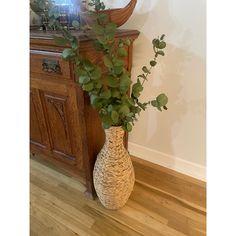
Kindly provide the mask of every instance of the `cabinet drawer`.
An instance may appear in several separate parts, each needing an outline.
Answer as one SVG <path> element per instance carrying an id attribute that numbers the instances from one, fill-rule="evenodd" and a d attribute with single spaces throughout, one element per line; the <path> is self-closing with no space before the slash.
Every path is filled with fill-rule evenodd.
<path id="1" fill-rule="evenodd" d="M 64 79 L 72 79 L 71 74 L 71 67 L 69 62 L 62 59 L 61 57 L 61 53 L 51 52 L 32 50 L 30 52 L 30 69 L 31 73 L 37 73 L 42 74 L 47 76 L 51 76 L 55 78 Z"/>

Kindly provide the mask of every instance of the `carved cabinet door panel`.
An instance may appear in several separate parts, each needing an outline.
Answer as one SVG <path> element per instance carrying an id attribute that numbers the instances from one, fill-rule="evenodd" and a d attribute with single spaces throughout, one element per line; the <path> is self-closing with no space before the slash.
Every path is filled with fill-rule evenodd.
<path id="1" fill-rule="evenodd" d="M 31 144 L 36 146 L 37 147 L 45 150 L 49 149 L 50 144 L 49 143 L 49 139 L 46 127 L 45 119 L 43 111 L 42 104 L 40 98 L 39 90 L 32 88 L 30 91 L 30 140 Z"/>
<path id="2" fill-rule="evenodd" d="M 82 156 L 82 139 L 80 131 L 79 112 L 78 112 L 76 95 L 75 88 L 69 89 L 65 87 L 65 92 L 61 93 L 54 91 L 56 90 L 41 91 L 41 98 L 43 105 L 47 123 L 51 147 L 51 152 L 54 157 L 68 164 L 75 166 L 79 169 L 83 169 Z"/>

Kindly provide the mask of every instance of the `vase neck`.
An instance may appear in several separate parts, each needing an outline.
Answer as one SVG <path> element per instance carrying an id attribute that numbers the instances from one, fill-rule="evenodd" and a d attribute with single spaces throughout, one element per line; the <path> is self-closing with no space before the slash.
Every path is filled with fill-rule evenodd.
<path id="1" fill-rule="evenodd" d="M 121 127 L 110 127 L 109 129 L 105 129 L 106 139 L 106 143 L 117 145 L 123 143 L 124 131 Z"/>

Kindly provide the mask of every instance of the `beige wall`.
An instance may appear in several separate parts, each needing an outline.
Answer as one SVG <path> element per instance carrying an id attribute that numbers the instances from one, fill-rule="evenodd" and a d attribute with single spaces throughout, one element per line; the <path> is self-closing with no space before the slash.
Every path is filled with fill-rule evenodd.
<path id="1" fill-rule="evenodd" d="M 133 65 L 132 74 L 133 81 L 141 71 L 142 66 L 148 63 L 152 56 L 151 40 L 162 33 L 166 34 L 166 39 L 168 46 L 165 57 L 161 59 L 159 65 L 154 70 L 148 81 L 145 85 L 145 89 L 141 97 L 143 101 L 152 99 L 161 92 L 165 92 L 169 98 L 168 111 L 160 113 L 153 108 L 149 108 L 146 112 L 141 115 L 133 130 L 129 136 L 130 148 L 130 152 L 150 161 L 165 165 L 169 167 L 194 176 L 203 179 L 205 178 L 205 167 L 206 163 L 205 152 L 205 94 L 206 72 L 206 57 L 205 48 L 206 34 L 205 30 L 206 24 L 206 5 L 204 0 L 138 0 L 136 8 L 132 16 L 122 28 L 136 29 L 142 32 L 134 45 Z M 130 0 L 117 1 L 107 0 L 109 7 L 123 7 Z"/>

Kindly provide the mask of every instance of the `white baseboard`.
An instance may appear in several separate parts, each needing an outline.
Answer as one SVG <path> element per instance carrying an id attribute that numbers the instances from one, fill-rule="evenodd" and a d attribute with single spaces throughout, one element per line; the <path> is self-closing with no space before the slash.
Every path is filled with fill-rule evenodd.
<path id="1" fill-rule="evenodd" d="M 204 181 L 206 181 L 206 167 L 201 165 L 196 164 L 168 154 L 164 153 L 148 148 L 142 146 L 131 142 L 128 142 L 128 149 L 131 155 L 138 157 L 145 160 L 168 168 L 184 174 L 198 179 Z"/>

